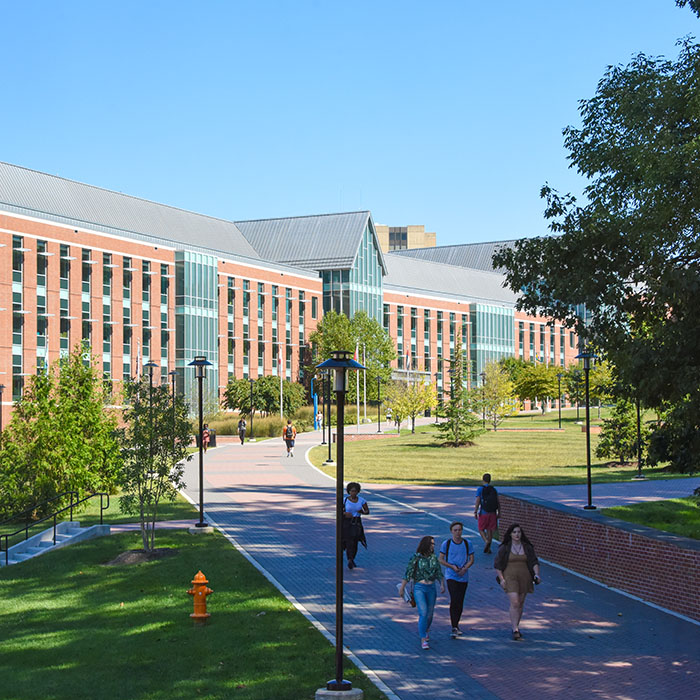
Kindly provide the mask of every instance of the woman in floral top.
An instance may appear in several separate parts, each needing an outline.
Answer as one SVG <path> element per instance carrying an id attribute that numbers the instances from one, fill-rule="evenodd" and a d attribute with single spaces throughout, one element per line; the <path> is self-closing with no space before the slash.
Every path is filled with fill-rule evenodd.
<path id="1" fill-rule="evenodd" d="M 440 592 L 444 593 L 445 587 L 442 569 L 434 552 L 434 537 L 426 536 L 421 539 L 416 551 L 409 561 L 399 590 L 399 596 L 403 597 L 405 588 L 409 580 L 414 581 L 414 596 L 419 614 L 418 626 L 422 649 L 429 649 L 429 629 L 432 622 L 435 603 L 437 595 L 435 583 L 439 580 L 440 586 Z"/>

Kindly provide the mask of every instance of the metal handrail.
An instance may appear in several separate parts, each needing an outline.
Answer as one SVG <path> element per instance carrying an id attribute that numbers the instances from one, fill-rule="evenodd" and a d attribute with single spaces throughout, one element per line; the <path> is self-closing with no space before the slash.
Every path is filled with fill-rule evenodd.
<path id="1" fill-rule="evenodd" d="M 41 503 L 35 504 L 3 521 L 0 521 L 0 526 L 19 519 L 23 515 L 33 512 L 42 506 L 53 502 L 67 495 L 71 495 L 71 503 L 73 506 L 73 496 L 77 498 L 79 494 L 77 491 L 70 490 L 61 493 Z M 71 520 L 72 522 L 72 515 Z"/>
<path id="2" fill-rule="evenodd" d="M 98 492 L 90 495 L 80 500 L 75 502 L 71 499 L 71 504 L 40 519 L 27 524 L 15 532 L 0 535 L 0 553 L 5 551 L 5 566 L 9 564 L 9 539 L 23 532 L 25 541 L 29 538 L 28 533 L 30 528 L 48 520 L 53 518 L 53 544 L 56 545 L 57 516 L 66 511 L 70 511 L 70 518 L 69 522 L 73 522 L 73 509 L 79 505 L 87 501 L 96 496 L 100 496 L 100 525 L 103 525 L 103 512 L 109 508 L 110 502 L 109 493 Z M 104 506 L 104 499 L 105 495 L 108 503 Z M 65 492 L 69 493 L 77 495 L 77 492 Z M 4 547 L 1 545 L 4 539 Z"/>

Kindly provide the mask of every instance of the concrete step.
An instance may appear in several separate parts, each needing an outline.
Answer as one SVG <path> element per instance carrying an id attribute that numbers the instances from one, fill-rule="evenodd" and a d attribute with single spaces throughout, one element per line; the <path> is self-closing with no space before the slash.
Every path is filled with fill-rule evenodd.
<path id="1" fill-rule="evenodd" d="M 51 527 L 33 536 L 10 547 L 8 554 L 8 565 L 20 563 L 51 550 L 61 548 L 77 542 L 96 537 L 110 534 L 110 525 L 98 525 L 82 528 L 77 521 L 59 523 L 56 528 L 55 543 L 54 545 L 54 529 Z M 0 566 L 5 566 L 5 553 L 0 551 Z"/>

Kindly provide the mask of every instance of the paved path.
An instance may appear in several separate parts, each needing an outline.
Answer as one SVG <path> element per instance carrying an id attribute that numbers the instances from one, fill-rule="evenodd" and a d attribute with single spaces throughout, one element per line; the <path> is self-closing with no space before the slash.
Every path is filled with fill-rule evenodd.
<path id="1" fill-rule="evenodd" d="M 506 598 L 495 582 L 491 555 L 482 554 L 477 533 L 465 532 L 477 549 L 462 625 L 468 631 L 463 638 L 451 641 L 446 597 L 439 598 L 431 635 L 431 651 L 419 650 L 415 612 L 397 598 L 395 587 L 421 535 L 447 536 L 449 521 L 460 517 L 473 529 L 473 493 L 454 488 L 381 486 L 363 488 L 372 512 L 365 518 L 369 548 L 358 553 L 359 568 L 345 571 L 345 643 L 401 700 L 471 698 L 527 699 L 566 696 L 568 700 L 602 698 L 625 700 L 670 700 L 700 696 L 700 627 L 553 567 L 543 566 L 543 584 L 528 598 L 522 628 L 526 641 L 510 642 Z M 332 634 L 334 627 L 334 482 L 309 466 L 304 457 L 305 449 L 318 442 L 318 434 L 299 435 L 294 458 L 287 458 L 281 439 L 216 448 L 206 455 L 205 499 L 207 516 L 230 535 Z M 191 497 L 197 500 L 197 469 L 195 460 L 188 465 L 187 476 Z"/>

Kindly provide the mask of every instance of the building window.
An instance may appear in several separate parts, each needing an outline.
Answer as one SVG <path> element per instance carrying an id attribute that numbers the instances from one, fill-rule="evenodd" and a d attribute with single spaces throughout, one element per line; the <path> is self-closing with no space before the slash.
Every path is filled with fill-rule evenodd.
<path id="1" fill-rule="evenodd" d="M 316 296 L 312 296 L 314 297 L 311 297 L 311 315 L 312 319 L 317 319 L 318 315 L 318 299 Z"/>

